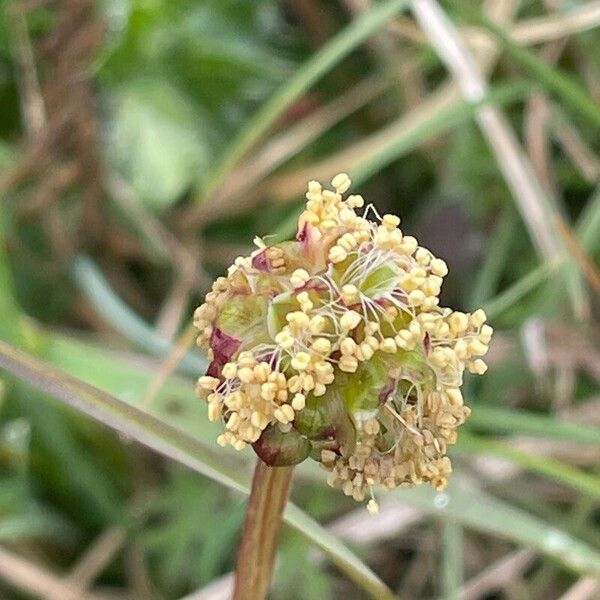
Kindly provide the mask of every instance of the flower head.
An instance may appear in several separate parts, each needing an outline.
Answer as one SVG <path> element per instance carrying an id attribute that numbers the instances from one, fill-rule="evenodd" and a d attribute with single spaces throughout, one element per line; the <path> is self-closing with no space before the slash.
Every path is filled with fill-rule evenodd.
<path id="1" fill-rule="evenodd" d="M 359 501 L 370 495 L 369 510 L 376 511 L 373 486 L 389 489 L 428 481 L 441 490 L 452 468 L 445 448 L 456 441 L 457 429 L 469 415 L 460 391 L 464 369 L 481 375 L 487 368 L 481 357 L 487 352 L 492 333 L 482 309 L 469 314 L 439 307 L 439 295 L 447 264 L 399 229 L 400 219 L 392 214 L 380 217 L 371 205 L 358 215 L 365 201 L 358 194 L 342 198 L 351 185 L 347 175 L 341 174 L 332 179 L 333 190 L 324 190 L 318 182 L 309 182 L 306 207 L 299 219 L 297 240 L 268 246 L 257 237 L 257 248 L 250 256 L 237 258 L 225 277 L 218 278 L 194 317 L 200 333 L 198 341 L 212 359 L 206 375 L 199 378 L 198 391 L 207 401 L 210 420 L 222 419 L 225 429 L 216 441 L 240 449 L 250 443 L 260 458 L 270 465 L 292 465 L 311 457 L 329 469 L 328 483 Z"/>

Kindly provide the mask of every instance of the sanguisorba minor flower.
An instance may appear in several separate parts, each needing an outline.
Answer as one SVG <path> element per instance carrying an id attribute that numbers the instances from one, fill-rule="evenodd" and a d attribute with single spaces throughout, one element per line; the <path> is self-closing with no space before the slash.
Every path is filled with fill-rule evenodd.
<path id="1" fill-rule="evenodd" d="M 483 309 L 467 314 L 439 306 L 439 293 L 448 266 L 399 229 L 400 218 L 387 214 L 380 218 L 372 206 L 357 214 L 365 202 L 358 194 L 342 199 L 352 183 L 345 173 L 333 178 L 331 191 L 314 181 L 308 184 L 306 208 L 299 218 L 297 239 L 269 246 L 256 237 L 257 248 L 250 256 L 237 258 L 225 277 L 219 277 L 195 314 L 195 324 L 201 332 L 198 341 L 212 359 L 206 375 L 199 378 L 198 391 L 207 401 L 210 420 L 223 420 L 224 430 L 216 442 L 241 449 L 250 443 L 259 457 L 270 466 L 294 465 L 310 457 L 329 470 L 328 482 L 359 502 L 370 496 L 369 510 L 378 510 L 372 491 L 429 482 L 441 490 L 452 470 L 446 447 L 457 440 L 457 429 L 469 415 L 460 390 L 464 369 L 482 375 L 487 368 L 481 357 L 487 352 L 492 333 Z"/>

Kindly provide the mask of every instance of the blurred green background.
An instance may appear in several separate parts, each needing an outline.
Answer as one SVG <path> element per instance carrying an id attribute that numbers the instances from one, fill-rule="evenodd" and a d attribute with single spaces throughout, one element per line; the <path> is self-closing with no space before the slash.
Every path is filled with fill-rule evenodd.
<path id="1" fill-rule="evenodd" d="M 402 598 L 586 600 L 600 597 L 600 269 L 600 2 L 569 0 L 410 1 L 334 0 L 2 0 L 0 30 L 0 338 L 194 436 L 209 456 L 219 425 L 210 424 L 193 388 L 204 362 L 192 347 L 191 314 L 213 279 L 250 246 L 255 234 L 291 237 L 308 179 L 328 181 L 341 170 L 350 174 L 354 189 L 380 210 L 400 214 L 405 229 L 450 264 L 442 301 L 458 310 L 484 306 L 496 331 L 485 378 L 466 381 L 465 398 L 474 411 L 452 453 L 455 475 L 445 494 L 422 488 L 383 495 L 377 517 L 329 488 L 310 466 L 298 469 L 291 499 L 347 545 Z M 245 504 L 243 495 L 115 433 L 29 385 L 31 371 L 18 378 L 0 370 L 0 598 L 105 598 L 215 600 L 225 597 Z M 368 597 L 347 575 L 342 550 L 330 550 L 335 566 L 322 555 L 327 542 L 313 524 L 295 520 L 299 531 L 284 527 L 272 598 L 282 600 Z M 253 456 L 225 454 L 236 476 L 247 482 Z"/>

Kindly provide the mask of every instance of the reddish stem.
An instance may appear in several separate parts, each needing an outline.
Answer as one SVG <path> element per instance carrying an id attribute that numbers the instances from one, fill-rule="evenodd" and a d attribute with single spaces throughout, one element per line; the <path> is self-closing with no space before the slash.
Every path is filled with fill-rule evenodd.
<path id="1" fill-rule="evenodd" d="M 256 464 L 243 532 L 238 551 L 233 600 L 263 600 L 268 592 L 272 575 L 282 514 L 286 504 L 293 467 L 268 467 L 260 458 Z"/>

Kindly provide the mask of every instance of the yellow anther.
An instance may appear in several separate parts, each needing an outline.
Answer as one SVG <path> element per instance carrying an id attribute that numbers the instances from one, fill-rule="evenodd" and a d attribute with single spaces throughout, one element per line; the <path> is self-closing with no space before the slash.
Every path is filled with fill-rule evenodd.
<path id="1" fill-rule="evenodd" d="M 358 360 L 353 356 L 344 355 L 340 358 L 339 365 L 340 370 L 347 372 L 352 373 L 356 371 L 358 367 Z"/>
<path id="2" fill-rule="evenodd" d="M 471 373 L 482 375 L 487 371 L 487 366 L 485 362 L 481 359 L 476 359 L 476 360 L 468 362 L 467 365 Z"/>
<path id="3" fill-rule="evenodd" d="M 321 451 L 321 462 L 324 463 L 331 463 L 335 461 L 337 457 L 336 453 L 330 450 L 325 449 Z"/>
<path id="4" fill-rule="evenodd" d="M 426 296 L 424 292 L 418 289 L 410 292 L 408 297 L 409 303 L 413 306 L 419 306 L 425 302 Z"/>
<path id="5" fill-rule="evenodd" d="M 384 339 L 381 343 L 380 347 L 383 352 L 390 353 L 394 353 L 397 351 L 397 347 L 396 343 L 394 339 L 390 337 Z"/>
<path id="6" fill-rule="evenodd" d="M 463 360 L 467 358 L 469 354 L 469 350 L 467 342 L 463 339 L 459 339 L 456 343 L 454 347 L 454 351 L 459 359 Z"/>
<path id="7" fill-rule="evenodd" d="M 290 326 L 296 328 L 297 330 L 305 328 L 309 325 L 310 319 L 306 314 L 300 311 L 295 311 L 287 314 L 286 319 Z"/>
<path id="8" fill-rule="evenodd" d="M 364 330 L 366 335 L 371 336 L 380 330 L 380 325 L 378 322 L 374 321 L 370 321 L 365 324 L 365 328 Z"/>
<path id="9" fill-rule="evenodd" d="M 332 179 L 331 183 L 338 193 L 343 194 L 349 189 L 351 185 L 351 181 L 349 177 L 346 173 L 340 173 Z"/>
<path id="10" fill-rule="evenodd" d="M 296 296 L 297 301 L 301 304 L 303 304 L 307 302 L 310 302 L 310 298 L 308 292 L 304 291 L 299 293 Z"/>
<path id="11" fill-rule="evenodd" d="M 294 396 L 291 403 L 292 408 L 296 411 L 300 411 L 304 409 L 305 405 L 305 395 L 298 393 L 294 395 Z"/>
<path id="12" fill-rule="evenodd" d="M 432 260 L 432 256 L 429 250 L 425 249 L 426 248 L 419 247 L 415 254 L 415 258 L 418 264 L 422 266 L 428 266 Z"/>
<path id="13" fill-rule="evenodd" d="M 284 329 L 275 336 L 275 342 L 284 349 L 290 349 L 294 344 L 295 340 L 294 338 L 287 329 Z"/>
<path id="14" fill-rule="evenodd" d="M 346 225 L 350 225 L 355 222 L 357 218 L 355 213 L 351 208 L 343 207 L 339 212 L 338 218 L 342 224 Z M 345 248 L 345 244 L 341 244 L 339 239 L 338 244 L 342 245 L 345 249 L 349 250 L 349 248 Z"/>
<path id="15" fill-rule="evenodd" d="M 493 332 L 493 328 L 491 326 L 487 325 L 483 325 L 480 332 L 479 337 L 483 343 L 488 344 L 491 340 Z"/>
<path id="16" fill-rule="evenodd" d="M 295 357 L 292 358 L 291 363 L 292 368 L 296 370 L 301 371 L 306 370 L 310 364 L 311 360 L 310 355 L 305 352 L 298 352 Z"/>
<path id="17" fill-rule="evenodd" d="M 362 196 L 360 195 L 349 195 L 346 201 L 346 205 L 350 207 L 351 208 L 360 208 L 364 206 L 364 200 Z"/>
<path id="18" fill-rule="evenodd" d="M 367 504 L 367 510 L 370 514 L 374 515 L 378 513 L 379 513 L 379 505 L 376 501 L 376 500 L 372 498 Z"/>
<path id="19" fill-rule="evenodd" d="M 330 250 L 328 256 L 329 261 L 335 264 L 344 261 L 347 257 L 347 253 L 342 247 L 338 245 L 334 245 Z"/>
<path id="20" fill-rule="evenodd" d="M 219 419 L 222 415 L 222 405 L 217 402 L 210 402 L 208 405 L 208 417 L 209 421 L 215 421 Z"/>
<path id="21" fill-rule="evenodd" d="M 356 303 L 359 299 L 359 291 L 357 287 L 351 284 L 347 284 L 342 287 L 341 296 L 343 302 L 348 305 Z"/>
<path id="22" fill-rule="evenodd" d="M 270 402 L 274 400 L 276 396 L 278 390 L 276 384 L 270 382 L 261 384 L 261 396 L 265 401 Z"/>
<path id="23" fill-rule="evenodd" d="M 431 272 L 435 275 L 442 277 L 448 274 L 448 268 L 445 262 L 441 259 L 437 258 L 433 258 L 430 263 Z"/>
<path id="24" fill-rule="evenodd" d="M 309 323 L 309 329 L 312 334 L 316 335 L 322 332 L 325 327 L 326 323 L 326 318 L 320 315 L 316 315 L 311 317 Z"/>
<path id="25" fill-rule="evenodd" d="M 226 424 L 226 428 L 231 431 L 231 430 L 235 430 L 238 428 L 241 421 L 239 413 L 235 412 L 233 412 L 229 418 Z"/>
<path id="26" fill-rule="evenodd" d="M 475 339 L 470 342 L 468 346 L 469 351 L 471 355 L 481 356 L 486 354 L 488 350 L 488 346 L 478 339 Z"/>
<path id="27" fill-rule="evenodd" d="M 256 364 L 256 360 L 252 352 L 248 351 L 242 351 L 237 359 L 237 363 L 239 367 L 252 367 Z"/>
<path id="28" fill-rule="evenodd" d="M 215 390 L 219 383 L 219 379 L 214 377 L 208 376 L 201 376 L 198 381 L 198 386 L 202 389 L 207 391 L 211 391 Z"/>
<path id="29" fill-rule="evenodd" d="M 480 327 L 486 322 L 487 318 L 485 311 L 483 309 L 479 309 L 475 311 L 475 312 L 471 314 L 470 319 L 472 326 L 476 327 Z"/>
<path id="30" fill-rule="evenodd" d="M 222 369 L 222 374 L 225 379 L 232 379 L 236 377 L 237 369 L 237 364 L 232 362 L 229 362 L 224 365 Z"/>
<path id="31" fill-rule="evenodd" d="M 253 368 L 249 367 L 243 367 L 238 370 L 237 377 L 244 383 L 254 383 L 254 373 Z"/>
<path id="32" fill-rule="evenodd" d="M 361 315 L 355 311 L 351 310 L 343 314 L 340 320 L 340 327 L 345 331 L 350 331 L 357 327 L 362 320 Z"/>
<path id="33" fill-rule="evenodd" d="M 369 360 L 373 357 L 374 351 L 370 344 L 366 343 L 368 342 L 364 342 L 360 344 L 359 348 L 360 350 L 361 360 Z"/>
<path id="34" fill-rule="evenodd" d="M 290 282 L 295 289 L 303 287 L 307 282 L 310 278 L 309 274 L 306 270 L 302 269 L 296 269 L 292 274 L 290 278 Z"/>
<path id="35" fill-rule="evenodd" d="M 326 388 L 325 384 L 318 382 L 319 383 L 315 383 L 314 389 L 312 390 L 313 396 L 318 397 L 323 396 L 326 392 Z"/>
<path id="36" fill-rule="evenodd" d="M 456 334 L 460 334 L 464 332 L 467 328 L 469 323 L 469 319 L 466 314 L 458 311 L 452 313 L 448 319 L 448 323 L 452 331 Z"/>
<path id="37" fill-rule="evenodd" d="M 460 389 L 456 388 L 449 388 L 445 390 L 449 400 L 450 404 L 454 406 L 463 406 L 463 397 Z"/>
<path id="38" fill-rule="evenodd" d="M 418 246 L 418 242 L 414 237 L 410 236 L 405 236 L 402 238 L 402 242 L 399 248 L 401 251 L 411 256 L 416 250 Z"/>
<path id="39" fill-rule="evenodd" d="M 309 193 L 314 194 L 321 194 L 322 188 L 321 184 L 317 181 L 311 180 L 308 184 L 308 189 Z"/>
<path id="40" fill-rule="evenodd" d="M 295 412 L 291 406 L 287 404 L 285 404 L 275 410 L 273 414 L 276 420 L 283 424 L 287 424 L 294 420 L 295 416 Z"/>
<path id="41" fill-rule="evenodd" d="M 326 357 L 331 351 L 331 343 L 328 339 L 324 338 L 318 338 L 311 346 L 311 350 Z"/>
<path id="42" fill-rule="evenodd" d="M 395 215 L 387 214 L 382 217 L 382 224 L 387 230 L 392 230 L 398 227 L 400 223 L 400 218 Z"/>
<path id="43" fill-rule="evenodd" d="M 254 377 L 256 382 L 263 382 L 267 380 L 271 372 L 271 368 L 269 364 L 265 362 L 262 362 L 255 366 L 253 371 L 254 373 Z"/>
<path id="44" fill-rule="evenodd" d="M 343 355 L 350 356 L 354 354 L 356 350 L 357 346 L 356 342 L 351 338 L 345 338 L 340 345 L 340 350 Z"/>

